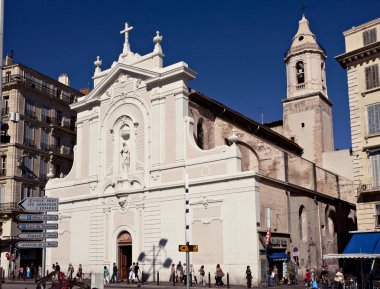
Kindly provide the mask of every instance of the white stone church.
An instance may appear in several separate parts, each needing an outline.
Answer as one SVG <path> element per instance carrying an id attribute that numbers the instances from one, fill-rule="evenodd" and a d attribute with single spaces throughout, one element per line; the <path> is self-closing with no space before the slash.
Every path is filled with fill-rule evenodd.
<path id="1" fill-rule="evenodd" d="M 308 21 L 303 17 L 285 60 L 287 67 L 287 99 L 283 101 L 285 120 L 263 125 L 190 88 L 189 83 L 197 74 L 184 62 L 163 66 L 162 36 L 156 32 L 153 52 L 143 56 L 131 51 L 128 35 L 133 28 L 127 25 L 122 32 L 126 35 L 123 51 L 110 68 L 102 71 L 99 57 L 95 62 L 94 89 L 71 106 L 77 113 L 77 142 L 73 167 L 69 174 L 63 178 L 50 180 L 46 188 L 47 196 L 60 198 L 59 225 L 59 248 L 47 250 L 47 267 L 58 261 L 64 271 L 71 262 L 76 269 L 82 263 L 84 273 L 102 272 L 105 265 L 112 268 L 113 261 L 118 265 L 121 279 L 126 279 L 128 267 L 137 260 L 149 281 L 155 280 L 156 272 L 160 272 L 160 280 L 168 281 L 171 263 L 185 262 L 185 254 L 178 251 L 178 246 L 185 243 L 185 215 L 184 178 L 188 173 L 190 188 L 190 244 L 199 245 L 199 252 L 190 254 L 196 272 L 202 264 L 212 277 L 217 263 L 229 274 L 231 283 L 245 283 L 244 274 L 247 264 L 252 267 L 254 284 L 265 280 L 266 266 L 278 265 L 281 278 L 285 275 L 285 262 L 290 261 L 298 262 L 300 269 L 322 266 L 322 254 L 335 253 L 343 249 L 348 237 L 348 229 L 355 229 L 356 223 L 353 188 L 351 184 L 350 158 L 344 151 L 334 153 L 331 105 L 327 95 L 324 63 L 326 55 L 309 28 Z M 270 243 L 266 245 L 265 236 L 269 227 L 272 233 Z M 339 162 L 329 162 L 333 155 Z"/>

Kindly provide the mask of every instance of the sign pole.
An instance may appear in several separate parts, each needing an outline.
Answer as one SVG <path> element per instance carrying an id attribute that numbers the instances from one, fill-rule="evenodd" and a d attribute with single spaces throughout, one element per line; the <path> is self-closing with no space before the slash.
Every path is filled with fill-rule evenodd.
<path id="1" fill-rule="evenodd" d="M 189 231 L 190 224 L 189 221 L 189 213 L 190 209 L 189 198 L 189 185 L 188 174 L 185 174 L 185 239 L 186 245 L 189 245 L 190 240 Z M 189 289 L 190 287 L 190 282 L 189 278 L 190 274 L 189 275 L 190 265 L 190 253 L 188 250 L 186 253 L 186 288 Z"/>

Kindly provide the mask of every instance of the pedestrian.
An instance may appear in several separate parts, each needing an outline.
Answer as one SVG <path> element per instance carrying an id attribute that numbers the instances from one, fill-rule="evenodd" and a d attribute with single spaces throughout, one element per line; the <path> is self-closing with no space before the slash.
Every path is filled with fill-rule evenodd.
<path id="1" fill-rule="evenodd" d="M 129 269 L 130 269 L 129 276 L 129 282 L 130 280 L 133 284 L 135 281 L 135 263 L 134 261 L 132 265 L 131 265 Z"/>
<path id="2" fill-rule="evenodd" d="M 317 275 L 316 268 L 315 268 L 311 270 L 311 287 L 314 289 L 318 289 L 318 280 Z"/>
<path id="3" fill-rule="evenodd" d="M 187 273 L 186 269 L 187 271 L 186 267 L 186 263 L 184 263 L 183 266 L 183 282 L 185 286 L 187 283 Z"/>
<path id="4" fill-rule="evenodd" d="M 134 269 L 135 277 L 137 280 L 138 284 L 142 282 L 140 280 L 139 277 L 139 271 L 140 271 L 138 262 L 136 262 Z"/>
<path id="5" fill-rule="evenodd" d="M 279 286 L 279 281 L 278 270 L 277 266 L 274 265 L 273 268 L 273 280 L 274 286 Z"/>
<path id="6" fill-rule="evenodd" d="M 311 274 L 309 270 L 310 269 L 306 269 L 305 278 L 305 287 L 310 288 L 311 286 Z"/>
<path id="7" fill-rule="evenodd" d="M 38 274 L 38 278 L 41 278 L 42 276 L 42 268 L 39 264 L 38 266 L 38 270 L 37 268 Z"/>
<path id="8" fill-rule="evenodd" d="M 252 286 L 252 272 L 249 265 L 248 265 L 246 269 L 246 284 L 247 288 L 251 288 Z"/>
<path id="9" fill-rule="evenodd" d="M 329 266 L 326 265 L 322 266 L 322 270 L 320 276 L 320 280 L 322 284 L 323 289 L 328 289 L 329 287 L 329 276 L 328 267 Z"/>
<path id="10" fill-rule="evenodd" d="M 343 289 L 343 285 L 344 279 L 343 270 L 344 269 L 340 268 L 339 269 L 335 275 L 334 280 L 334 282 L 335 288 L 339 289 Z"/>
<path id="11" fill-rule="evenodd" d="M 34 276 L 35 278 L 36 273 L 35 275 L 36 271 L 35 273 L 35 267 L 33 263 L 31 263 L 30 270 L 30 277 L 32 280 Z"/>
<path id="12" fill-rule="evenodd" d="M 179 261 L 176 267 L 176 272 L 177 278 L 176 282 L 178 282 L 182 283 L 183 279 L 183 268 L 181 262 L 182 261 Z"/>
<path id="13" fill-rule="evenodd" d="M 194 283 L 197 284 L 197 278 L 194 272 L 194 269 L 193 264 L 190 264 L 190 272 L 189 270 L 190 274 L 189 272 L 190 276 L 190 281 L 192 285 L 192 281 L 194 278 Z"/>
<path id="14" fill-rule="evenodd" d="M 204 265 L 201 265 L 200 269 L 198 271 L 200 275 L 200 284 L 202 284 L 204 288 L 206 286 L 205 275 Z"/>
<path id="15" fill-rule="evenodd" d="M 56 262 L 55 267 L 55 273 L 56 271 L 59 275 L 60 269 L 60 264 L 59 266 L 58 262 Z"/>
<path id="16" fill-rule="evenodd" d="M 19 281 L 21 277 L 22 280 L 24 276 L 24 269 L 21 265 L 19 269 L 18 279 Z"/>
<path id="17" fill-rule="evenodd" d="M 26 269 L 26 279 L 30 279 L 30 268 L 27 264 Z"/>
<path id="18" fill-rule="evenodd" d="M 222 280 L 223 276 L 225 275 L 223 271 L 220 266 L 220 264 L 217 264 L 216 269 L 215 275 L 216 277 L 216 286 L 224 287 L 224 284 Z"/>
<path id="19" fill-rule="evenodd" d="M 109 271 L 107 267 L 108 266 L 104 266 L 104 271 L 103 269 L 104 277 L 104 283 L 106 286 L 109 282 Z"/>
<path id="20" fill-rule="evenodd" d="M 113 263 L 112 276 L 110 282 L 111 283 L 118 283 L 118 269 L 115 262 Z"/>
<path id="21" fill-rule="evenodd" d="M 78 278 L 78 282 L 82 282 L 83 272 L 82 266 L 80 263 L 79 265 L 76 276 Z"/>
<path id="22" fill-rule="evenodd" d="M 69 280 L 72 280 L 73 279 L 74 269 L 73 265 L 70 263 L 69 264 L 67 272 L 67 276 Z"/>
<path id="23" fill-rule="evenodd" d="M 175 274 L 176 268 L 175 270 L 175 266 L 174 262 L 171 266 L 170 271 L 170 275 L 169 282 L 173 283 L 174 285 L 175 281 Z"/>

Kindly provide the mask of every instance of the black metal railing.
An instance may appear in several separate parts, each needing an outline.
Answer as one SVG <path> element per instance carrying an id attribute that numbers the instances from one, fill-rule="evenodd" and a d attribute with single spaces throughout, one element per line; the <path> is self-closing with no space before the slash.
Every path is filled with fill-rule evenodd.
<path id="1" fill-rule="evenodd" d="M 366 184 L 360 184 L 357 189 L 358 194 L 359 193 L 363 193 L 373 191 L 380 191 L 380 184 L 370 183 Z"/>
<path id="2" fill-rule="evenodd" d="M 29 139 L 25 138 L 24 141 L 24 145 L 30 146 L 31 147 L 35 147 L 35 143 L 33 139 Z"/>
<path id="3" fill-rule="evenodd" d="M 16 202 L 2 202 L 4 203 L 0 203 L 0 212 L 4 214 L 10 213 L 16 211 L 16 212 L 20 211 L 20 209 L 17 204 Z"/>
<path id="4" fill-rule="evenodd" d="M 52 97 L 57 98 L 69 104 L 73 104 L 76 100 L 76 96 L 72 94 L 62 90 L 60 88 L 56 87 L 55 88 L 53 84 L 47 83 L 42 83 L 38 81 L 31 77 L 27 78 L 19 74 L 12 74 L 14 75 L 9 75 L 5 77 L 3 77 L 3 85 L 21 83 L 26 85 L 32 88 L 32 89 L 36 89 L 42 92 L 47 94 Z"/>
<path id="5" fill-rule="evenodd" d="M 6 176 L 6 169 L 0 169 L 0 177 L 2 177 Z"/>
<path id="6" fill-rule="evenodd" d="M 49 145 L 46 143 L 41 143 L 41 150 L 46 151 L 50 150 L 49 149 Z"/>
<path id="7" fill-rule="evenodd" d="M 4 107 L 6 108 L 2 108 L 1 113 L 2 116 L 5 116 L 9 114 L 9 107 Z"/>
<path id="8" fill-rule="evenodd" d="M 25 112 L 25 116 L 29 117 L 30 118 L 37 119 L 37 115 L 36 115 L 35 111 L 30 110 L 26 109 Z"/>

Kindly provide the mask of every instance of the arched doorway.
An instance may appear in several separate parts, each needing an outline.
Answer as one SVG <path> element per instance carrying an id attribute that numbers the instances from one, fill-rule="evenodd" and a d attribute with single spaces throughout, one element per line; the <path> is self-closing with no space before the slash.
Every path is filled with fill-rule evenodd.
<path id="1" fill-rule="evenodd" d="M 129 232 L 125 231 L 124 231 L 119 234 L 119 235 L 117 239 L 118 248 L 119 272 L 119 278 L 120 280 L 125 279 L 123 280 L 127 279 L 128 275 L 128 268 L 131 266 L 132 262 L 132 238 Z"/>

